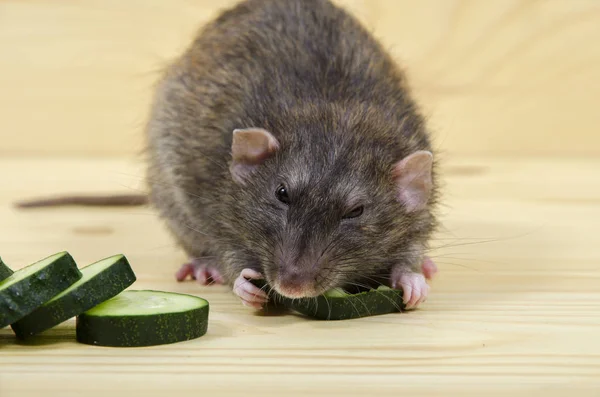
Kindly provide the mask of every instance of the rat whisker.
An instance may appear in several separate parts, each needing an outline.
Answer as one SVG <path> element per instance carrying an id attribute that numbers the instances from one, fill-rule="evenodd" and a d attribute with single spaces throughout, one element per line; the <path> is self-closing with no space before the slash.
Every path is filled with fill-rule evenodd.
<path id="1" fill-rule="evenodd" d="M 216 237 L 205 232 L 199 230 L 193 227 L 186 223 L 184 223 L 182 224 L 191 230 L 195 232 L 211 238 L 215 238 Z"/>
<path id="2" fill-rule="evenodd" d="M 323 295 L 324 298 L 326 303 L 327 303 L 328 309 L 328 319 L 331 315 L 331 306 L 329 302 L 329 300 L 328 300 L 326 295 Z M 315 299 L 315 300 L 317 303 L 318 305 L 318 299 Z"/>
<path id="3" fill-rule="evenodd" d="M 372 291 L 373 291 L 377 293 L 381 296 L 386 299 L 391 303 L 392 303 L 395 308 L 399 311 L 402 311 L 402 307 L 399 305 L 392 299 L 385 294 L 375 288 L 371 288 L 367 286 L 361 285 L 363 284 L 354 283 L 354 285 L 361 287 L 368 288 Z"/>
<path id="4" fill-rule="evenodd" d="M 363 305 L 364 308 L 370 316 L 371 312 L 367 305 L 361 300 L 359 300 L 359 303 Z M 350 302 L 354 308 L 355 311 L 358 315 L 359 313 L 359 312 L 356 306 L 352 301 L 352 299 L 348 300 L 348 302 Z M 360 284 L 354 283 L 350 283 L 348 284 L 360 287 L 365 288 L 365 286 Z"/>
<path id="5" fill-rule="evenodd" d="M 431 249 L 435 249 L 437 250 L 446 248 L 451 247 L 463 246 L 467 246 L 479 244 L 486 244 L 493 243 L 510 240 L 527 236 L 532 233 L 523 233 L 523 234 L 511 237 L 503 238 L 483 238 L 479 241 L 475 241 L 465 242 L 454 244 L 447 244 L 435 247 L 431 247 Z"/>
<path id="6" fill-rule="evenodd" d="M 340 241 L 334 238 L 333 238 L 323 250 L 319 257 L 317 258 L 316 262 L 318 262 L 324 255 L 331 246 L 334 245 L 335 242 L 338 241 Z"/>
<path id="7" fill-rule="evenodd" d="M 485 272 L 481 270 L 476 268 L 461 264 L 452 262 L 444 261 L 437 261 L 436 259 L 436 262 L 440 264 L 453 266 L 462 268 L 477 272 L 481 273 Z"/>
<path id="8" fill-rule="evenodd" d="M 200 256 L 192 257 L 188 257 L 188 261 L 198 260 L 202 259 L 217 258 L 217 256 L 212 255 L 209 255 L 205 256 Z"/>
<path id="9" fill-rule="evenodd" d="M 347 301 L 353 306 L 353 310 L 354 310 L 356 314 L 359 314 L 358 308 L 356 306 L 352 301 L 352 300 Z M 331 316 L 331 307 L 327 298 L 325 295 L 323 295 L 327 302 L 329 307 L 329 316 Z M 365 308 L 368 312 L 368 308 L 365 306 Z M 318 305 L 318 300 L 316 300 L 316 305 L 317 303 Z M 331 282 L 331 279 L 329 279 L 328 282 Z M 363 302 L 360 302 L 364 305 L 365 305 Z M 339 289 L 341 289 L 340 287 Z M 316 299 L 316 297 L 314 298 Z"/>

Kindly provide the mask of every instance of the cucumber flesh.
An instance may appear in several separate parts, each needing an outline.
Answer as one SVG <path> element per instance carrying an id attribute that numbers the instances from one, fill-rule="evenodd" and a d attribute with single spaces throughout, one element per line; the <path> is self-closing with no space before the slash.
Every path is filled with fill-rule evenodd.
<path id="1" fill-rule="evenodd" d="M 70 254 L 66 252 L 60 252 L 14 272 L 11 276 L 0 282 L 0 329 L 15 322 L 26 316 L 80 279 L 82 275 Z"/>
<path id="2" fill-rule="evenodd" d="M 0 282 L 4 280 L 10 276 L 14 273 L 2 260 L 0 257 Z"/>
<path id="3" fill-rule="evenodd" d="M 349 295 L 348 293 L 339 288 L 335 288 L 325 292 L 323 295 L 326 297 L 331 298 L 336 298 L 345 297 Z"/>
<path id="4" fill-rule="evenodd" d="M 23 339 L 42 332 L 51 328 L 90 309 L 122 292 L 136 281 L 136 277 L 124 255 L 116 255 L 96 262 L 81 269 L 83 277 L 74 284 L 31 313 L 15 323 L 11 326 L 18 338 Z"/>
<path id="5" fill-rule="evenodd" d="M 312 298 L 291 299 L 280 295 L 271 290 L 270 295 L 274 297 L 269 303 L 277 308 L 282 306 L 307 316 L 322 320 L 341 320 L 386 314 L 405 310 L 402 289 L 393 289 L 382 285 L 375 289 L 355 294 L 351 294 L 339 289 L 330 290 L 319 296 Z M 250 280 L 256 287 L 262 288 L 267 284 L 264 280 Z"/>
<path id="6" fill-rule="evenodd" d="M 207 333 L 209 309 L 208 301 L 192 295 L 146 290 L 128 290 L 77 316 L 76 333 L 78 342 L 93 345 L 117 347 L 135 347 L 167 344 L 185 341 L 200 337 Z"/>

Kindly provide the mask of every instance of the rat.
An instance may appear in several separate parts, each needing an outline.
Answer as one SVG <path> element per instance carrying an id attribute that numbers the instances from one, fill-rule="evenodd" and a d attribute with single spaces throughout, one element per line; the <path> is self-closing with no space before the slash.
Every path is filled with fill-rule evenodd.
<path id="1" fill-rule="evenodd" d="M 437 165 L 427 124 L 410 92 L 405 73 L 375 37 L 350 13 L 328 0 L 244 0 L 227 9 L 202 27 L 182 54 L 170 63 L 156 85 L 146 130 L 147 197 L 104 198 L 103 204 L 122 205 L 148 203 L 155 208 L 174 240 L 180 245 L 190 259 L 176 273 L 177 280 L 195 279 L 199 284 L 228 284 L 245 305 L 260 309 L 268 300 L 267 293 L 248 281 L 263 278 L 277 293 L 292 298 L 314 297 L 334 287 L 358 291 L 384 284 L 402 289 L 407 309 L 418 307 L 427 298 L 430 280 L 438 269 L 425 253 L 438 222 L 434 212 L 438 201 Z M 103 202 L 77 199 L 69 201 L 54 199 L 54 204 L 90 204 Z M 39 199 L 28 206 L 49 204 Z"/>

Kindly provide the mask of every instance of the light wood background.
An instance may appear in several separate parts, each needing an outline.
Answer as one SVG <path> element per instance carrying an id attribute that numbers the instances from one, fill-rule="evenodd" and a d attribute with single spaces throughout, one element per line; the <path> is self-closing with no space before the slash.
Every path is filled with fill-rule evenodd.
<path id="1" fill-rule="evenodd" d="M 16 268 L 67 248 L 81 266 L 121 251 L 128 257 L 139 279 L 131 289 L 154 289 L 195 294 L 210 300 L 209 332 L 197 340 L 178 344 L 137 349 L 116 349 L 88 346 L 75 343 L 73 319 L 27 344 L 18 344 L 10 328 L 0 330 L 0 397 L 21 397 L 142 396 L 206 397 L 220 396 L 295 397 L 338 396 L 405 396 L 476 397 L 489 396 L 598 397 L 600 390 L 600 239 L 597 228 L 600 217 L 600 161 L 543 159 L 456 159 L 446 164 L 443 177 L 447 183 L 442 230 L 433 243 L 433 256 L 440 268 L 428 300 L 418 311 L 339 322 L 320 322 L 292 315 L 264 317 L 243 306 L 225 286 L 201 287 L 193 282 L 177 283 L 172 275 L 185 258 L 175 246 L 152 211 L 145 208 L 59 208 L 15 212 L 9 204 L 26 195 L 55 193 L 57 186 L 76 185 L 85 191 L 112 190 L 119 184 L 136 187 L 141 170 L 126 160 L 0 159 L 0 253 L 6 262 Z"/>
<path id="2" fill-rule="evenodd" d="M 338 0 L 360 18 L 385 44 L 408 71 L 416 93 L 431 120 L 437 147 L 449 154 L 572 155 L 598 155 L 600 151 L 600 0 L 505 0 L 483 1 L 455 0 Z M 234 1 L 198 0 L 0 0 L 0 155 L 17 154 L 131 155 L 140 150 L 142 141 L 141 128 L 145 120 L 153 83 L 162 67 L 187 44 L 199 26 Z"/>
<path id="3" fill-rule="evenodd" d="M 415 312 L 360 319 L 349 322 L 316 322 L 295 316 L 263 317 L 243 307 L 227 288 L 174 282 L 173 272 L 185 260 L 152 210 L 145 208 L 53 208 L 18 212 L 9 205 L 17 199 L 68 192 L 133 192 L 142 187 L 143 167 L 136 159 L 153 84 L 161 68 L 187 44 L 198 27 L 231 1 L 191 0 L 0 0 L 0 256 L 15 269 L 60 250 L 69 250 L 80 265 L 120 252 L 128 257 L 139 278 L 133 288 L 149 288 L 197 294 L 208 299 L 212 307 L 208 334 L 198 340 L 172 345 L 129 350 L 85 346 L 75 343 L 73 319 L 28 344 L 17 343 L 10 328 L 0 329 L 0 397 L 130 396 L 135 392 L 148 396 L 533 396 L 600 396 L 600 238 L 597 230 L 600 217 L 600 0 L 340 0 L 374 31 L 408 69 L 415 90 L 436 132 L 436 144 L 447 154 L 442 171 L 443 188 L 442 229 L 434 240 L 432 255 L 441 269 L 426 304 Z"/>

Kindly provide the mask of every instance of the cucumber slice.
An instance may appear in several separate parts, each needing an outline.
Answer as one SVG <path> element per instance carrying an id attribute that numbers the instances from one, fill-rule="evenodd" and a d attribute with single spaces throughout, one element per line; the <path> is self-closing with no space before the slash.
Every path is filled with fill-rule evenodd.
<path id="1" fill-rule="evenodd" d="M 168 344 L 194 339 L 206 334 L 208 325 L 209 305 L 208 301 L 192 295 L 146 290 L 128 290 L 78 316 L 76 326 L 76 334 L 78 342 L 86 344 L 115 347 L 135 347 Z"/>
<path id="2" fill-rule="evenodd" d="M 307 316 L 322 320 L 341 320 L 386 314 L 402 311 L 406 308 L 402 298 L 403 293 L 402 289 L 393 289 L 386 286 L 381 286 L 375 289 L 355 294 L 350 294 L 338 289 L 331 290 L 315 298 L 292 299 L 284 297 L 271 290 L 270 295 L 275 297 L 269 303 L 277 308 L 282 306 Z M 259 288 L 264 288 L 267 283 L 263 280 L 249 280 Z"/>
<path id="3" fill-rule="evenodd" d="M 14 273 L 2 260 L 0 257 L 0 281 L 2 281 L 4 280 Z"/>
<path id="4" fill-rule="evenodd" d="M 402 297 L 403 291 L 396 289 L 392 289 L 385 286 L 378 287 L 378 288 L 356 294 L 347 294 L 344 296 L 337 293 L 333 296 L 326 294 L 319 296 L 315 299 L 311 299 L 289 300 L 288 307 L 302 314 L 322 320 L 338 320 L 351 319 L 369 316 L 379 315 L 402 311 L 405 307 Z"/>
<path id="5" fill-rule="evenodd" d="M 81 269 L 83 276 L 80 280 L 22 319 L 11 325 L 18 338 L 23 339 L 42 332 L 55 326 L 90 309 L 122 292 L 136 281 L 136 277 L 124 255 L 116 255 L 96 262 Z"/>
<path id="6" fill-rule="evenodd" d="M 66 252 L 60 252 L 21 269 L 17 271 L 0 283 L 0 329 L 15 322 L 29 314 L 80 279 L 82 275 L 70 254 Z"/>

